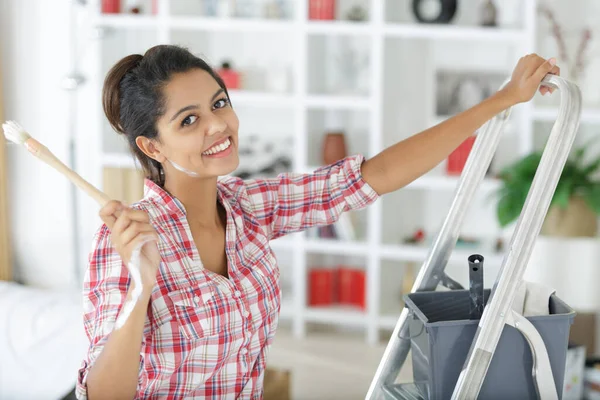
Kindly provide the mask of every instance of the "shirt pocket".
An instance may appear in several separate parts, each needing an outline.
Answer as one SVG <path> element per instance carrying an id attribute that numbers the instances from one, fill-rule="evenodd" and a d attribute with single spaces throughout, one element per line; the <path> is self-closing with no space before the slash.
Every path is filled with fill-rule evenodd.
<path id="1" fill-rule="evenodd" d="M 170 292 L 168 295 L 173 304 L 173 312 L 178 324 L 180 332 L 186 339 L 191 341 L 214 337 L 219 335 L 222 329 L 226 327 L 227 317 L 226 313 L 220 313 L 221 308 L 215 296 L 215 290 L 207 283 L 203 283 L 198 286 L 178 291 Z"/>

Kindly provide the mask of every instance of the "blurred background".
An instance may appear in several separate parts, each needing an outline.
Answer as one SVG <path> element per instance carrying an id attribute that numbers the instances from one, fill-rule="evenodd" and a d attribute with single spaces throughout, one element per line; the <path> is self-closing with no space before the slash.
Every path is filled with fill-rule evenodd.
<path id="1" fill-rule="evenodd" d="M 571 160 L 564 172 L 529 263 L 526 279 L 548 284 L 578 313 L 571 330 L 565 388 L 566 398 L 581 398 L 584 382 L 600 382 L 594 367 L 598 349 L 596 321 L 600 302 L 600 246 L 597 225 L 600 203 L 598 135 L 600 126 L 600 31 L 600 1 L 589 0 L 142 0 L 0 0 L 0 120 L 15 120 L 78 173 L 111 196 L 132 203 L 142 198 L 142 178 L 124 140 L 110 129 L 101 109 L 101 90 L 105 73 L 121 58 L 160 43 L 182 44 L 212 64 L 225 81 L 240 121 L 241 163 L 237 174 L 242 177 L 273 176 L 282 171 L 306 172 L 357 152 L 368 157 L 483 100 L 499 88 L 521 56 L 532 52 L 557 59 L 562 76 L 579 84 L 585 105 Z M 411 287 L 453 199 L 458 180 L 473 144 L 474 135 L 428 174 L 363 211 L 348 214 L 336 224 L 273 241 L 282 273 L 283 303 L 278 334 L 270 358 L 272 398 L 315 399 L 364 398 Z M 81 325 L 81 286 L 93 235 L 100 223 L 97 205 L 56 172 L 19 147 L 1 145 L 0 150 L 0 279 L 0 394 L 1 399 L 61 399 L 71 392 L 86 344 Z M 561 96 L 537 96 L 531 102 L 515 107 L 485 178 L 472 202 L 446 270 L 451 277 L 468 288 L 468 255 L 479 254 L 485 257 L 485 287 L 493 286 L 542 151 L 557 115 Z M 400 378 L 412 380 L 409 361 Z M 503 171 L 515 172 L 516 180 L 506 181 Z"/>

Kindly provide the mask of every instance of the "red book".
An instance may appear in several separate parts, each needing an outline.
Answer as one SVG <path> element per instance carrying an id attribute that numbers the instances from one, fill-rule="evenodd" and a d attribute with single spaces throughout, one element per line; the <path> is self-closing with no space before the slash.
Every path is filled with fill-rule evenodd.
<path id="1" fill-rule="evenodd" d="M 352 304 L 366 311 L 366 271 L 359 269 L 353 270 L 353 291 Z"/>
<path id="2" fill-rule="evenodd" d="M 308 300 L 309 306 L 316 306 L 331 305 L 335 303 L 337 299 L 336 298 L 335 270 L 328 268 L 312 268 L 309 272 L 309 284 L 308 291 L 309 289 Z"/>
<path id="3" fill-rule="evenodd" d="M 366 275 L 365 271 L 359 268 L 353 268 L 342 266 L 338 268 L 338 298 L 339 304 L 358 307 L 362 309 L 366 309 L 366 298 L 365 287 Z"/>
<path id="4" fill-rule="evenodd" d="M 335 17 L 335 4 L 336 0 L 309 0 L 309 20 L 333 20 Z"/>
<path id="5" fill-rule="evenodd" d="M 337 271 L 339 275 L 337 275 L 339 287 L 338 296 L 338 300 L 340 304 L 347 305 L 353 305 L 354 275 L 354 270 L 348 267 L 340 266 Z"/>
<path id="6" fill-rule="evenodd" d="M 113 14 L 120 13 L 121 0 L 102 0 L 101 7 L 101 12 L 105 14 Z"/>

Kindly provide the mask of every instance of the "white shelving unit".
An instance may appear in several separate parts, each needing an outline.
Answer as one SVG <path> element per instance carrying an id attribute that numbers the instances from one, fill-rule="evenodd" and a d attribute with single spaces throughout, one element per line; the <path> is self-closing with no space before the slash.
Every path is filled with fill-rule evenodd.
<path id="1" fill-rule="evenodd" d="M 242 128 L 240 135 L 272 129 L 271 134 L 284 131 L 294 137 L 293 171 L 306 172 L 313 171 L 319 161 L 321 136 L 326 128 L 319 120 L 333 111 L 345 111 L 350 153 L 363 152 L 368 158 L 386 147 L 438 122 L 435 112 L 435 68 L 442 67 L 501 71 L 508 76 L 519 57 L 536 50 L 536 1 L 506 1 L 518 9 L 514 22 L 505 27 L 482 28 L 467 19 L 469 11 L 462 11 L 458 23 L 450 25 L 426 25 L 413 22 L 407 0 L 367 0 L 354 2 L 367 5 L 369 18 L 366 22 L 308 20 L 308 0 L 293 1 L 292 15 L 286 20 L 210 17 L 192 14 L 182 15 L 182 0 L 158 0 L 158 13 L 154 15 L 100 15 L 98 1 L 91 5 L 89 27 L 102 30 L 105 39 L 90 41 L 82 67 L 89 81 L 80 94 L 82 104 L 92 105 L 80 112 L 78 126 L 87 136 L 79 144 L 79 154 L 84 154 L 78 171 L 100 187 L 102 166 L 126 167 L 136 165 L 120 139 L 108 127 L 100 106 L 102 81 L 109 67 L 126 54 L 141 53 L 156 43 L 186 44 L 193 51 L 207 56 L 209 62 L 216 64 L 226 57 L 250 65 L 268 65 L 273 61 L 281 61 L 289 70 L 292 84 L 287 92 L 274 92 L 267 89 L 230 91 L 232 102 L 240 111 Z M 429 235 L 434 235 L 447 211 L 459 178 L 445 176 L 443 165 L 396 193 L 387 196 L 360 214 L 362 237 L 356 241 L 319 240 L 300 233 L 273 241 L 272 245 L 281 260 L 282 276 L 291 280 L 291 287 L 285 287 L 281 319 L 290 322 L 298 337 L 306 334 L 307 322 L 363 328 L 369 344 L 380 340 L 381 330 L 394 328 L 401 305 L 383 291 L 383 284 L 392 285 L 392 297 L 399 296 L 402 272 L 407 265 L 420 264 L 425 258 L 429 247 L 406 245 L 401 239 L 425 224 Z M 352 258 L 366 270 L 366 311 L 344 307 L 307 307 L 307 274 L 310 258 L 318 256 Z M 342 38 L 348 43 L 365 43 L 368 57 L 366 93 L 331 92 L 322 86 L 329 81 L 330 65 L 326 62 Z M 505 163 L 532 150 L 534 143 L 533 134 L 536 121 L 553 122 L 557 107 L 535 108 L 532 102 L 515 107 L 510 127 L 517 133 L 508 133 L 499 150 L 499 164 Z M 484 231 L 492 235 L 502 233 L 495 223 L 494 206 L 477 198 L 465 230 L 472 232 Z M 487 279 L 492 280 L 503 258 L 485 248 L 457 249 L 450 261 L 459 278 L 468 255 L 480 251 L 486 256 L 489 273 Z M 82 246 L 86 251 L 99 220 L 88 217 L 97 214 L 97 206 L 81 198 L 81 215 L 86 216 Z M 487 178 L 479 191 L 484 199 L 500 186 L 497 180 Z M 592 123 L 600 123 L 600 112 L 585 110 L 583 120 Z M 504 8 L 504 1 L 495 3 Z M 469 9 L 462 2 L 461 10 Z"/>

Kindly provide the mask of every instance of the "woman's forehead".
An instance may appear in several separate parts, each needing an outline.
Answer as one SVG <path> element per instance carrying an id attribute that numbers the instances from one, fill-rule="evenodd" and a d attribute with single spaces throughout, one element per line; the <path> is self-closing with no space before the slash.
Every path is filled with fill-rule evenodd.
<path id="1" fill-rule="evenodd" d="M 170 81 L 165 87 L 165 92 L 167 100 L 167 108 L 185 107 L 190 104 L 203 103 L 210 102 L 211 98 L 220 87 L 214 78 L 206 71 L 198 69 L 194 69 L 183 73 L 174 74 Z"/>

